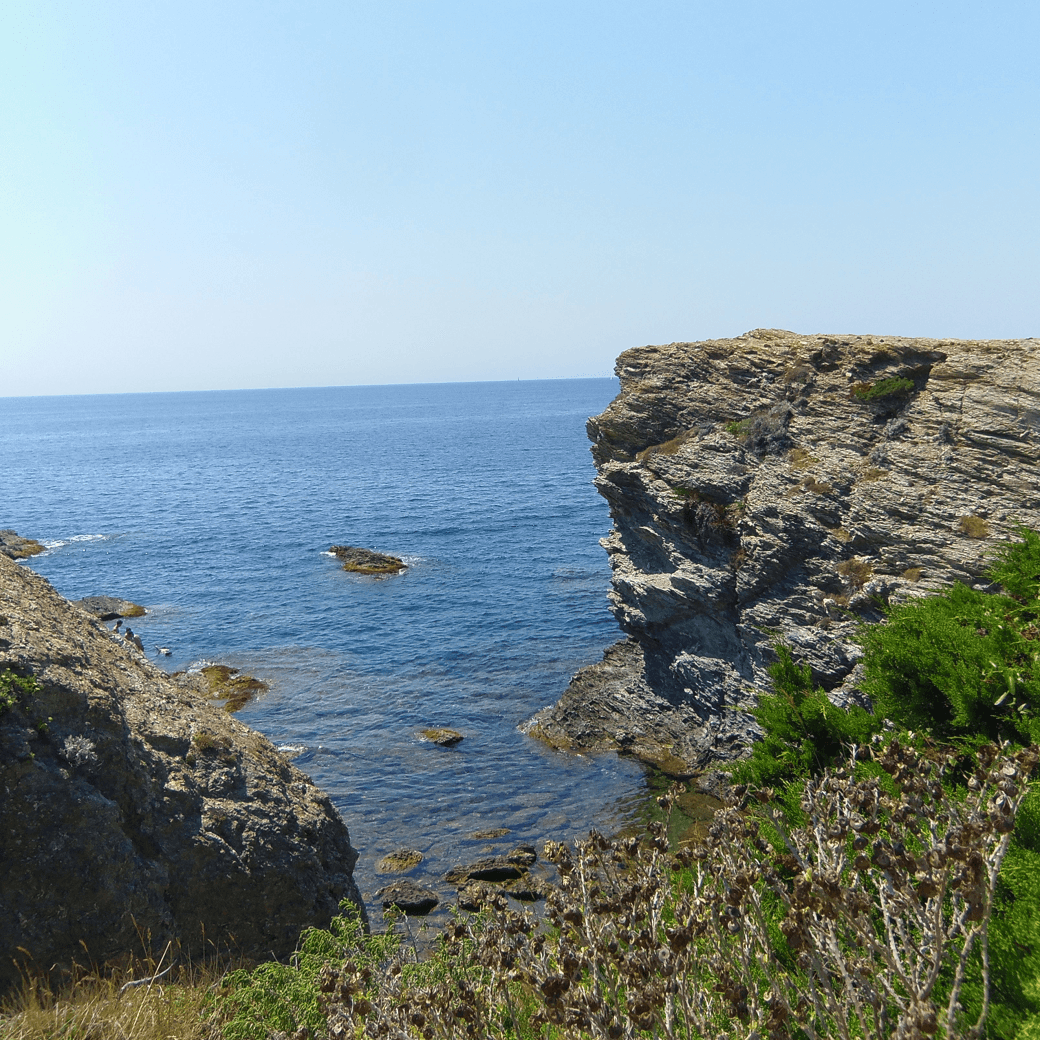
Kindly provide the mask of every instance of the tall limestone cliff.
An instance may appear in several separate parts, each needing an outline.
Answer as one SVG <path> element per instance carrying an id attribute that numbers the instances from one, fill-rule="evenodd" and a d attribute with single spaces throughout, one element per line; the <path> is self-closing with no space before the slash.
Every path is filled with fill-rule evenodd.
<path id="1" fill-rule="evenodd" d="M 326 924 L 345 897 L 362 906 L 351 872 L 357 857 L 345 825 L 327 797 L 258 734 L 213 705 L 191 683 L 168 676 L 102 624 L 59 596 L 44 579 L 0 555 L 0 992 L 19 980 L 17 961 L 43 971 L 150 952 L 158 957 L 172 939 L 180 960 L 226 949 L 258 960 L 289 955 L 303 926 Z"/>
<path id="2" fill-rule="evenodd" d="M 983 583 L 989 548 L 1014 536 L 1016 525 L 1040 526 L 1040 341 L 947 341 L 890 337 L 801 335 L 779 330 L 756 330 L 736 339 L 633 349 L 617 359 L 621 392 L 603 414 L 588 421 L 599 490 L 610 504 L 614 530 L 603 541 L 613 569 L 612 609 L 628 639 L 609 649 L 600 663 L 580 671 L 560 701 L 531 720 L 529 730 L 561 749 L 628 751 L 680 777 L 741 753 L 757 730 L 747 710 L 770 685 L 767 670 L 783 640 L 838 702 L 858 695 L 856 626 L 881 618 L 883 604 L 941 589 L 952 582 Z"/>

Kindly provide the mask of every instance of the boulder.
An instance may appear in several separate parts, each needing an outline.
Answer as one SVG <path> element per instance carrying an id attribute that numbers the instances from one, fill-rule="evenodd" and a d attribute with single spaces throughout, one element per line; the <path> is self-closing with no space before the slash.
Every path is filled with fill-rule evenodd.
<path id="1" fill-rule="evenodd" d="M 357 573 L 373 575 L 394 574 L 404 569 L 408 566 L 400 558 L 362 548 L 349 546 L 331 546 L 329 552 L 342 561 L 344 570 Z"/>
<path id="2" fill-rule="evenodd" d="M 438 905 L 439 900 L 436 894 L 429 888 L 409 879 L 403 879 L 394 882 L 378 891 L 377 896 L 382 902 L 384 909 L 395 907 L 410 915 L 420 916 L 428 913 Z"/>
<path id="3" fill-rule="evenodd" d="M 351 873 L 357 857 L 346 827 L 327 796 L 261 736 L 127 647 L 124 641 L 58 595 L 44 579 L 0 555 L 0 905 L 0 991 L 19 982 L 17 963 L 31 958 L 38 970 L 60 969 L 87 958 L 96 963 L 162 950 L 169 941 L 180 945 L 182 958 L 203 958 L 224 947 L 250 958 L 286 957 L 293 951 L 302 926 L 327 924 L 344 898 L 363 906 Z"/>

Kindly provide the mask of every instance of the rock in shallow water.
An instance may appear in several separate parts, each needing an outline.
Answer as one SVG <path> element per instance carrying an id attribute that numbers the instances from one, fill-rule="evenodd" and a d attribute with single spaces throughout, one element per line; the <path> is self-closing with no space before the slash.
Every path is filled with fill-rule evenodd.
<path id="1" fill-rule="evenodd" d="M 356 858 L 347 829 L 327 796 L 262 737 L 126 647 L 124 641 L 62 599 L 44 579 L 0 555 L 0 671 L 16 694 L 0 716 L 0 990 L 20 981 L 14 963 L 31 955 L 38 968 L 67 966 L 86 955 L 99 964 L 132 953 L 142 956 L 141 936 L 150 936 L 152 951 L 179 940 L 185 956 L 203 957 L 226 945 L 251 958 L 288 957 L 305 925 L 327 925 L 344 897 L 363 906 L 351 874 Z"/>
<path id="2" fill-rule="evenodd" d="M 401 873 L 412 869 L 423 861 L 424 856 L 419 850 L 402 849 L 391 853 L 379 860 L 376 866 L 376 871 L 380 873 Z"/>
<path id="3" fill-rule="evenodd" d="M 74 601 L 74 605 L 79 606 L 88 613 L 104 621 L 145 616 L 147 612 L 143 606 L 121 598 L 109 596 L 90 596 Z"/>
<path id="4" fill-rule="evenodd" d="M 453 747 L 460 743 L 464 738 L 463 734 L 456 730 L 444 727 L 439 727 L 435 728 L 426 728 L 420 731 L 422 737 L 426 740 L 443 747 Z"/>
<path id="5" fill-rule="evenodd" d="M 409 915 L 421 916 L 427 914 L 439 904 L 438 896 L 429 888 L 409 879 L 401 879 L 377 891 L 377 897 L 381 899 L 384 909 L 396 907 Z"/>
<path id="6" fill-rule="evenodd" d="M 329 551 L 343 563 L 343 569 L 351 572 L 374 575 L 394 574 L 406 568 L 404 561 L 397 557 L 357 547 L 347 546 L 331 546 Z"/>
<path id="7" fill-rule="evenodd" d="M 523 872 L 517 864 L 504 856 L 494 856 L 481 859 L 468 865 L 454 867 L 444 875 L 444 880 L 453 885 L 461 885 L 468 881 L 504 881 L 520 878 Z"/>

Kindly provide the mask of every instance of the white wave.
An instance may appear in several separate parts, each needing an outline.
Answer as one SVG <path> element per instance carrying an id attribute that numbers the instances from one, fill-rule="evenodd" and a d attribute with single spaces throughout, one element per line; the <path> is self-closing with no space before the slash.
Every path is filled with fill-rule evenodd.
<path id="1" fill-rule="evenodd" d="M 308 750 L 307 745 L 297 744 L 284 744 L 276 746 L 278 751 L 291 757 L 295 757 L 303 753 Z"/>
<path id="2" fill-rule="evenodd" d="M 71 536 L 65 539 L 59 539 L 46 541 L 42 543 L 48 551 L 59 548 L 72 543 L 104 540 L 112 536 L 101 534 L 83 534 Z"/>

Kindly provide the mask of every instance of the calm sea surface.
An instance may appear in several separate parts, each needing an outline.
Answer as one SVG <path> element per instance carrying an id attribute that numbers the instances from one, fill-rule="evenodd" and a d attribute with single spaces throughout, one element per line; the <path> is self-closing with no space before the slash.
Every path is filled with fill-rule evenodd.
<path id="1" fill-rule="evenodd" d="M 470 833 L 508 826 L 512 843 L 560 839 L 623 823 L 644 787 L 640 767 L 612 756 L 590 759 L 553 753 L 518 732 L 517 725 L 560 695 L 576 668 L 594 661 L 619 634 L 605 602 L 610 570 L 598 540 L 610 528 L 607 506 L 594 490 L 584 419 L 602 410 L 618 391 L 615 379 L 0 399 L 0 524 L 51 546 L 30 564 L 68 598 L 107 593 L 143 603 L 150 614 L 130 622 L 150 652 L 155 644 L 174 648 L 159 664 L 171 671 L 214 661 L 233 664 L 270 682 L 270 690 L 238 716 L 267 735 L 333 796 L 362 855 L 355 875 L 370 905 L 383 878 L 373 870 L 380 856 L 405 845 L 427 856 L 414 875 L 426 881 L 485 849 Z M 410 565 L 401 575 L 377 580 L 348 574 L 324 552 L 334 543 L 364 546 L 401 555 Z M 452 726 L 466 735 L 455 750 L 429 745 L 416 736 L 424 726 Z"/>

